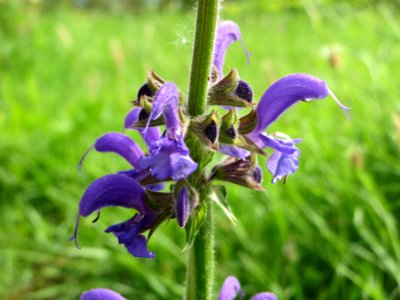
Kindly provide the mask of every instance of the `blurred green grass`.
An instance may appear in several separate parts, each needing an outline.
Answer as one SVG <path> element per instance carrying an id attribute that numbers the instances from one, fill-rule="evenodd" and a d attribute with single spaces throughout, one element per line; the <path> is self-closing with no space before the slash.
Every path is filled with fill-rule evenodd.
<path id="1" fill-rule="evenodd" d="M 226 68 L 237 67 L 242 78 L 252 85 L 257 99 L 271 82 L 288 73 L 305 72 L 325 79 L 338 97 L 352 108 L 352 121 L 348 122 L 331 99 L 298 105 L 286 113 L 272 128 L 303 139 L 300 170 L 284 184 L 271 185 L 267 172 L 264 185 L 268 192 L 260 193 L 229 185 L 229 201 L 240 222 L 234 227 L 216 207 L 217 249 L 217 288 L 230 273 L 238 276 L 249 295 L 262 290 L 272 290 L 282 299 L 400 299 L 400 247 L 397 221 L 400 211 L 400 112 L 398 79 L 400 75 L 400 22 L 396 16 L 398 11 L 389 5 L 354 7 L 346 5 L 321 7 L 305 5 L 302 10 L 274 13 L 248 12 L 242 3 L 225 1 L 222 14 L 223 19 L 234 19 L 240 26 L 247 47 L 252 54 L 251 63 L 247 65 L 239 43 L 232 45 L 227 55 Z M 125 209 L 108 208 L 95 225 L 82 219 L 79 238 L 82 249 L 78 250 L 67 240 L 73 231 L 79 198 L 87 185 L 96 177 L 127 168 L 126 164 L 116 156 L 92 152 L 86 160 L 81 177 L 75 167 L 84 151 L 105 131 L 121 131 L 124 116 L 149 70 L 154 70 L 166 79 L 175 81 L 184 91 L 187 87 L 194 23 L 194 11 L 182 12 L 166 11 L 116 15 L 62 8 L 45 13 L 29 5 L 23 6 L 7 1 L 0 4 L 0 228 L 0 299 L 76 299 L 82 290 L 100 286 L 116 289 L 131 299 L 179 299 L 183 293 L 186 256 L 181 250 L 184 244 L 184 234 L 173 221 L 162 226 L 154 235 L 149 246 L 158 255 L 155 260 L 133 259 L 113 236 L 103 233 L 106 227 L 131 216 Z"/>

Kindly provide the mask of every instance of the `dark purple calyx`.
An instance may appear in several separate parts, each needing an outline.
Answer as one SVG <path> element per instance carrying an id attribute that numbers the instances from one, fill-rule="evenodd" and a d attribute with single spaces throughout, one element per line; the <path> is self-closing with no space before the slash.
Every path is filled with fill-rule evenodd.
<path id="1" fill-rule="evenodd" d="M 218 130 L 216 122 L 214 120 L 210 120 L 212 121 L 204 128 L 204 132 L 206 136 L 211 142 L 213 144 L 214 144 L 217 138 L 218 132 Z"/>
<path id="2" fill-rule="evenodd" d="M 155 95 L 155 91 L 153 91 L 150 87 L 148 83 L 146 83 L 140 87 L 137 94 L 137 100 L 140 100 L 141 97 L 145 95 L 146 96 L 151 97 Z"/>
<path id="3" fill-rule="evenodd" d="M 188 188 L 185 185 L 179 192 L 177 197 L 176 202 L 175 212 L 178 223 L 180 227 L 184 227 L 190 215 L 192 208 L 192 206 L 190 202 L 190 197 Z"/>
<path id="4" fill-rule="evenodd" d="M 150 114 L 149 112 L 144 109 L 142 109 L 139 114 L 138 120 L 140 121 L 145 120 L 147 120 Z"/>
<path id="5" fill-rule="evenodd" d="M 225 130 L 226 135 L 230 138 L 232 139 L 236 139 L 237 135 L 237 133 L 235 127 L 232 125 L 231 124 L 228 128 L 228 129 Z"/>
<path id="6" fill-rule="evenodd" d="M 253 93 L 251 88 L 249 84 L 244 81 L 241 80 L 240 79 L 237 87 L 235 93 L 238 97 L 250 103 L 252 102 L 253 97 Z"/>

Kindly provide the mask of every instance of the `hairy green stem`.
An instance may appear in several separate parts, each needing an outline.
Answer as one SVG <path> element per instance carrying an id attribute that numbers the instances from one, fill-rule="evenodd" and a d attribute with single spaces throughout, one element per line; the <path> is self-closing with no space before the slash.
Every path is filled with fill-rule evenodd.
<path id="1" fill-rule="evenodd" d="M 197 116 L 203 114 L 206 108 L 207 100 L 208 81 L 211 68 L 215 33 L 218 14 L 219 0 L 198 0 L 196 29 L 190 79 L 188 102 L 188 111 L 191 116 Z M 200 201 L 204 201 L 206 205 L 206 215 L 203 223 L 198 231 L 192 246 L 189 250 L 189 256 L 187 269 L 186 292 L 186 300 L 211 300 L 212 296 L 214 276 L 213 234 L 212 211 L 211 201 L 208 195 L 209 190 L 207 185 L 200 184 L 201 180 L 197 180 L 201 177 L 202 170 L 198 170 L 191 180 L 200 196 Z M 192 155 L 203 150 L 198 147 L 189 147 Z"/>
<path id="2" fill-rule="evenodd" d="M 219 0 L 199 0 L 198 5 L 197 12 L 196 29 L 190 78 L 188 108 L 190 115 L 195 116 L 203 114 L 205 109 L 207 97 L 208 79 L 210 73 L 212 60 L 214 39 L 218 13 Z"/>
<path id="3" fill-rule="evenodd" d="M 198 232 L 193 245 L 190 250 L 187 271 L 186 300 L 211 300 L 212 298 L 214 275 L 214 255 L 213 251 L 214 245 L 212 211 L 211 201 L 207 195 L 203 195 L 207 202 L 207 210 L 204 222 Z"/>

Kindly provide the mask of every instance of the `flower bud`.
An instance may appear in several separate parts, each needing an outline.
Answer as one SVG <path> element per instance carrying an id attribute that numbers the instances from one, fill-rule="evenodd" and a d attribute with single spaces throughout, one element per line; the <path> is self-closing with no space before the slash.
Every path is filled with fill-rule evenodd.
<path id="1" fill-rule="evenodd" d="M 175 200 L 174 210 L 178 223 L 179 227 L 185 227 L 186 224 L 191 214 L 193 209 L 198 205 L 198 196 L 196 191 L 185 184 L 187 183 L 183 180 L 176 183 L 174 190 L 174 194 Z"/>

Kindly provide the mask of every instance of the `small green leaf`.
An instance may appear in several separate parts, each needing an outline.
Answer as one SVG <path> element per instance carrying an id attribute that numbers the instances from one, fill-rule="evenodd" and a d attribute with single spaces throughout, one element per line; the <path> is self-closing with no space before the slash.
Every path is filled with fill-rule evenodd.
<path id="1" fill-rule="evenodd" d="M 205 202 L 203 200 L 195 209 L 192 213 L 185 227 L 186 233 L 186 244 L 183 250 L 184 251 L 190 247 L 191 247 L 199 230 L 203 224 L 204 222 L 207 211 L 207 207 Z"/>
<path id="2" fill-rule="evenodd" d="M 210 196 L 212 200 L 218 204 L 231 222 L 235 225 L 237 224 L 237 219 L 234 214 L 230 208 L 228 203 L 227 200 L 227 192 L 225 186 L 221 185 L 215 185 L 211 187 L 213 192 Z"/>

